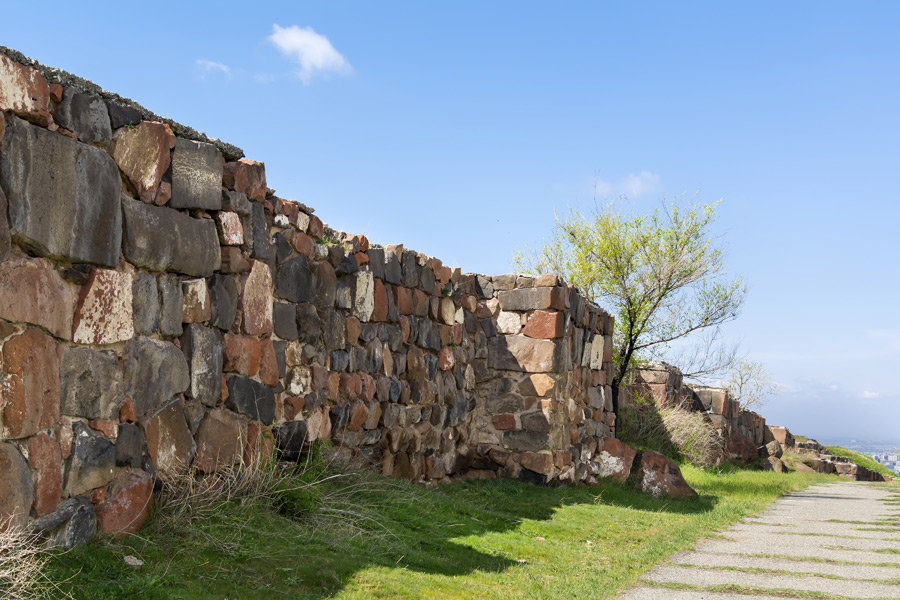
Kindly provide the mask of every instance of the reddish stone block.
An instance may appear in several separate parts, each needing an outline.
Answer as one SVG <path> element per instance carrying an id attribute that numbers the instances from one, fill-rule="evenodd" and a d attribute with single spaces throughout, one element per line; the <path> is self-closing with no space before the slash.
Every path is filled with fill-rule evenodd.
<path id="1" fill-rule="evenodd" d="M 444 347 L 440 352 L 438 358 L 439 362 L 439 366 L 442 371 L 446 371 L 452 369 L 455 365 L 455 358 L 453 348 L 449 347 Z"/>
<path id="2" fill-rule="evenodd" d="M 243 328 L 246 333 L 255 335 L 273 333 L 273 310 L 272 277 L 268 266 L 264 262 L 253 260 L 250 273 L 242 278 L 242 290 L 241 303 L 243 318 Z"/>
<path id="3" fill-rule="evenodd" d="M 492 416 L 492 422 L 495 428 L 502 431 L 514 429 L 516 428 L 516 422 L 515 415 L 511 414 L 500 414 Z"/>
<path id="4" fill-rule="evenodd" d="M 40 326 L 59 338 L 67 340 L 72 340 L 73 320 L 76 302 L 76 296 L 72 289 L 48 263 L 41 259 L 16 259 L 0 262 L 0 318 L 13 322 L 24 322 Z"/>
<path id="5" fill-rule="evenodd" d="M 604 438 L 602 446 L 598 451 L 595 459 L 599 467 L 599 477 L 611 479 L 620 483 L 624 483 L 630 474 L 637 452 L 616 438 Z"/>
<path id="6" fill-rule="evenodd" d="M 374 309 L 371 320 L 375 322 L 382 322 L 387 320 L 388 310 L 388 301 L 387 290 L 381 279 L 376 278 L 374 281 Z"/>
<path id="7" fill-rule="evenodd" d="M 309 222 L 307 230 L 308 235 L 314 239 L 314 240 L 318 240 L 322 238 L 324 234 L 324 225 L 322 221 L 315 215 L 309 215 Z"/>
<path id="8" fill-rule="evenodd" d="M 277 360 L 273 342 L 270 338 L 263 338 L 260 342 L 260 346 L 261 352 L 260 357 L 259 372 L 260 380 L 271 387 L 277 387 L 279 380 Z"/>
<path id="9" fill-rule="evenodd" d="M 153 200 L 153 204 L 157 206 L 164 206 L 171 200 L 172 192 L 171 183 L 163 181 L 159 184 L 156 196 Z"/>
<path id="10" fill-rule="evenodd" d="M 568 303 L 568 291 L 566 287 L 551 287 L 550 307 L 559 311 L 565 311 Z"/>
<path id="11" fill-rule="evenodd" d="M 372 401 L 377 391 L 377 387 L 375 378 L 365 372 L 360 374 L 362 388 L 361 397 L 368 402 Z"/>
<path id="12" fill-rule="evenodd" d="M 316 363 L 310 366 L 311 382 L 310 384 L 313 391 L 319 391 L 325 387 L 328 375 L 328 369 L 322 365 Z"/>
<path id="13" fill-rule="evenodd" d="M 244 242 L 244 235 L 243 228 L 238 213 L 222 211 L 217 214 L 217 219 L 220 241 L 223 246 L 242 246 Z"/>
<path id="14" fill-rule="evenodd" d="M 394 297 L 395 304 L 400 315 L 409 315 L 413 314 L 415 307 L 413 301 L 413 294 L 411 289 L 400 286 L 393 286 L 392 290 Z"/>
<path id="15" fill-rule="evenodd" d="M 247 432 L 247 443 L 245 446 L 243 458 L 243 465 L 248 466 L 265 465 L 274 459 L 274 439 L 269 428 L 265 426 L 259 421 L 252 420 L 248 423 Z"/>
<path id="16" fill-rule="evenodd" d="M 367 253 L 363 252 L 358 252 L 354 254 L 354 258 L 357 262 L 358 266 L 362 266 L 368 263 L 370 259 Z"/>
<path id="17" fill-rule="evenodd" d="M 119 423 L 133 423 L 136 419 L 136 409 L 134 401 L 130 398 L 127 398 L 119 410 Z"/>
<path id="18" fill-rule="evenodd" d="M 175 136 L 167 124 L 143 120 L 136 128 L 120 128 L 111 141 L 108 151 L 140 200 L 147 203 L 153 203 L 157 198 L 157 193 L 162 177 L 170 166 L 171 152 L 175 145 Z M 171 195 L 171 186 L 168 193 Z"/>
<path id="19" fill-rule="evenodd" d="M 150 513 L 153 505 L 153 479 L 150 474 L 140 470 L 132 470 L 121 476 L 110 485 L 108 497 L 97 510 L 98 526 L 101 532 L 116 535 L 131 534 L 137 532 Z"/>
<path id="20" fill-rule="evenodd" d="M 366 404 L 359 399 L 351 404 L 349 421 L 347 426 L 349 431 L 361 431 L 368 418 L 368 410 Z"/>
<path id="21" fill-rule="evenodd" d="M 345 396 L 351 398 L 359 398 L 362 393 L 362 381 L 358 373 L 340 373 L 340 393 Z"/>
<path id="22" fill-rule="evenodd" d="M 522 467 L 541 474 L 549 476 L 552 474 L 554 466 L 554 459 L 552 454 L 546 453 L 522 452 L 520 456 L 520 462 Z"/>
<path id="23" fill-rule="evenodd" d="M 18 63 L 4 55 L 0 55 L 0 111 L 10 111 L 23 118 L 39 125 L 46 127 L 50 121 L 50 87 L 42 75 L 35 69 Z"/>
<path id="24" fill-rule="evenodd" d="M 267 188 L 264 162 L 241 159 L 237 161 L 226 163 L 223 172 L 223 180 L 226 187 L 233 190 L 244 193 L 248 198 L 258 201 L 265 201 Z"/>
<path id="25" fill-rule="evenodd" d="M 106 437 L 112 441 L 116 440 L 118 433 L 118 428 L 119 422 L 114 420 L 100 419 L 89 420 L 88 424 L 90 428 L 100 432 Z"/>
<path id="26" fill-rule="evenodd" d="M 62 101 L 63 91 L 63 85 L 56 83 L 50 84 L 49 89 L 50 97 L 53 101 L 58 103 Z"/>
<path id="27" fill-rule="evenodd" d="M 228 372 L 234 372 L 248 376 L 253 376 L 259 371 L 262 350 L 259 340 L 251 337 L 234 335 L 226 333 L 224 337 L 224 362 L 223 371 Z"/>
<path id="28" fill-rule="evenodd" d="M 63 477 L 61 452 L 59 443 L 46 433 L 42 432 L 28 439 L 28 462 L 33 474 L 34 484 L 34 498 L 33 509 L 37 518 L 46 515 L 54 511 L 59 503 L 62 492 L 62 481 Z"/>
<path id="29" fill-rule="evenodd" d="M 346 342 L 350 346 L 358 344 L 358 340 L 361 333 L 361 326 L 359 320 L 355 317 L 349 316 L 345 318 Z"/>
<path id="30" fill-rule="evenodd" d="M 182 281 L 182 290 L 183 304 L 182 321 L 185 323 L 203 323 L 208 321 L 211 317 L 211 302 L 207 284 L 205 279 L 194 279 Z"/>
<path id="31" fill-rule="evenodd" d="M 306 403 L 305 399 L 303 398 L 292 396 L 284 397 L 283 406 L 285 420 L 293 420 L 297 418 L 297 416 L 301 415 Z"/>
<path id="32" fill-rule="evenodd" d="M 315 248 L 316 244 L 315 240 L 305 233 L 297 231 L 290 237 L 290 242 L 293 248 L 299 253 L 305 255 L 309 261 L 315 260 Z"/>
<path id="33" fill-rule="evenodd" d="M 428 315 L 429 301 L 429 297 L 422 290 L 415 289 L 413 292 L 413 314 L 420 317 L 424 317 Z"/>
<path id="34" fill-rule="evenodd" d="M 15 439 L 27 437 L 52 426 L 59 419 L 60 401 L 60 364 L 64 350 L 54 339 L 42 331 L 28 328 L 25 332 L 6 341 L 2 349 L 2 369 L 0 375 L 3 405 L 0 423 L 0 439 Z"/>
<path id="35" fill-rule="evenodd" d="M 328 377 L 326 384 L 327 396 L 329 400 L 338 400 L 340 393 L 339 389 L 341 378 L 340 373 L 332 372 Z"/>
<path id="36" fill-rule="evenodd" d="M 92 269 L 87 283 L 82 287 L 74 318 L 73 342 L 84 344 L 109 344 L 129 340 L 134 336 L 134 320 L 132 302 L 132 287 L 133 277 L 132 273 L 103 269 Z"/>
<path id="37" fill-rule="evenodd" d="M 226 246 L 220 248 L 221 254 L 221 272 L 228 274 L 244 273 L 250 269 L 250 263 L 238 247 Z"/>
<path id="38" fill-rule="evenodd" d="M 562 337 L 564 330 L 564 313 L 560 312 L 551 312 L 538 310 L 533 313 L 522 331 L 522 334 L 532 338 L 543 339 L 552 339 Z"/>
<path id="39" fill-rule="evenodd" d="M 64 460 L 70 458 L 74 434 L 71 420 L 66 417 L 61 417 L 55 429 L 55 434 L 60 446 L 61 455 Z"/>
<path id="40" fill-rule="evenodd" d="M 205 473 L 211 473 L 223 467 L 231 466 L 241 461 L 244 453 L 243 443 L 247 438 L 246 423 L 236 414 L 226 409 L 213 409 L 206 414 L 197 431 L 196 438 L 196 453 L 193 465 L 199 471 Z"/>

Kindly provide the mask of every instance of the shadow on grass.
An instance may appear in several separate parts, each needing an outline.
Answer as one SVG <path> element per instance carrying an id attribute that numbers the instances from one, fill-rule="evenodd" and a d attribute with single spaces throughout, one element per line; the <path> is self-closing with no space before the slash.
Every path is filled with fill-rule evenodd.
<path id="1" fill-rule="evenodd" d="M 713 495 L 683 500 L 658 500 L 613 482 L 595 486 L 548 488 L 515 481 L 464 482 L 427 489 L 407 482 L 363 472 L 322 484 L 319 511 L 293 514 L 291 510 L 251 500 L 233 500 L 187 523 L 170 521 L 157 515 L 135 536 L 119 541 L 98 538 L 89 545 L 54 557 L 50 569 L 55 581 L 69 580 L 75 598 L 295 598 L 324 599 L 339 593 L 362 569 L 401 568 L 414 572 L 452 576 L 483 572 L 499 572 L 520 566 L 507 550 L 504 555 L 482 552 L 459 540 L 518 529 L 526 521 L 549 521 L 563 506 L 604 504 L 657 513 L 696 514 L 711 511 L 717 502 Z M 138 556 L 145 563 L 137 569 L 123 562 L 126 555 Z"/>

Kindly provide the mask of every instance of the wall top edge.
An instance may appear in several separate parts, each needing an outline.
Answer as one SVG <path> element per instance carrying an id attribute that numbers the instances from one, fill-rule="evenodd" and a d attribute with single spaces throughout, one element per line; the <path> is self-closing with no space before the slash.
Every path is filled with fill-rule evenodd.
<path id="1" fill-rule="evenodd" d="M 233 161 L 245 157 L 242 149 L 234 145 L 209 136 L 192 128 L 165 117 L 156 114 L 135 101 L 104 89 L 98 85 L 88 80 L 58 68 L 46 66 L 14 49 L 0 45 L 0 53 L 20 64 L 34 68 L 51 84 L 58 84 L 84 92 L 97 95 L 106 100 L 112 101 L 126 107 L 137 110 L 145 120 L 162 122 L 168 124 L 177 136 L 190 140 L 213 144 L 221 151 L 226 160 Z"/>

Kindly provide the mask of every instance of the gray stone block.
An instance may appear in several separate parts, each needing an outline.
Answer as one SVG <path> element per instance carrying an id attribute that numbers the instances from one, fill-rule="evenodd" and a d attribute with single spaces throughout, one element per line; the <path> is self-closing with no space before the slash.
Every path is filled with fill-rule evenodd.
<path id="1" fill-rule="evenodd" d="M 112 137 L 112 133 L 107 105 L 104 101 L 95 95 L 78 91 L 68 86 L 64 91 L 62 100 L 54 112 L 54 118 L 57 123 L 76 134 L 80 141 L 90 144 L 97 143 L 105 145 L 109 143 Z"/>
<path id="2" fill-rule="evenodd" d="M 307 258 L 303 255 L 299 255 L 277 266 L 275 273 L 275 295 L 282 299 L 297 303 L 311 302 L 313 298 L 313 292 L 312 277 Z"/>
<path id="3" fill-rule="evenodd" d="M 112 101 L 106 101 L 107 109 L 111 128 L 114 130 L 127 125 L 136 126 L 143 120 L 141 113 L 136 109 L 130 106 L 126 106 Z"/>
<path id="4" fill-rule="evenodd" d="M 0 184 L 7 194 L 10 232 L 13 241 L 35 254 L 77 262 L 85 262 L 114 268 L 118 263 L 122 237 L 122 214 L 118 207 L 121 185 L 118 168 L 113 160 L 106 152 L 15 118 L 9 118 L 0 151 Z"/>
<path id="5" fill-rule="evenodd" d="M 93 489 L 104 486 L 114 478 L 116 453 L 114 445 L 104 436 L 95 432 L 82 422 L 76 421 L 73 425 L 72 455 L 69 461 L 64 488 L 65 492 L 72 496 L 88 493 Z"/>
<path id="6" fill-rule="evenodd" d="M 273 321 L 275 334 L 284 340 L 294 341 L 298 340 L 297 313 L 297 309 L 294 304 L 288 303 L 275 302 L 273 305 Z"/>
<path id="7" fill-rule="evenodd" d="M 226 407 L 234 411 L 248 416 L 253 419 L 261 421 L 267 425 L 271 425 L 274 420 L 275 399 L 273 390 L 268 386 L 244 376 L 231 376 L 227 382 L 228 396 L 225 401 Z"/>
<path id="8" fill-rule="evenodd" d="M 279 427 L 273 428 L 273 434 L 280 458 L 291 461 L 296 461 L 301 457 L 306 439 L 307 435 L 307 422 L 300 420 L 290 421 Z"/>
<path id="9" fill-rule="evenodd" d="M 537 452 L 549 445 L 549 435 L 546 433 L 533 431 L 519 430 L 510 430 L 503 433 L 502 440 L 503 445 L 509 450 L 518 451 Z"/>
<path id="10" fill-rule="evenodd" d="M 141 468 L 142 462 L 145 452 L 145 438 L 143 430 L 137 424 L 125 423 L 119 424 L 117 438 L 115 444 L 115 462 L 117 466 L 124 467 Z"/>
<path id="11" fill-rule="evenodd" d="M 46 547 L 59 547 L 70 549 L 76 545 L 86 543 L 97 530 L 97 521 L 93 506 L 89 498 L 81 496 L 64 501 L 53 513 L 35 521 L 31 525 L 31 530 L 38 534 L 47 536 Z"/>
<path id="12" fill-rule="evenodd" d="M 174 344 L 139 336 L 128 342 L 125 349 L 123 365 L 124 373 L 125 393 L 134 400 L 136 412 L 139 417 L 171 400 L 174 396 L 187 390 L 191 383 L 190 371 L 184 355 Z"/>
<path id="13" fill-rule="evenodd" d="M 173 208 L 193 208 L 209 210 L 220 210 L 222 205 L 222 182 L 224 163 L 221 154 L 214 145 L 178 138 L 172 156 L 172 196 L 168 204 Z"/>
<path id="14" fill-rule="evenodd" d="M 269 228 L 264 209 L 262 205 L 256 202 L 251 203 L 252 240 L 251 257 L 265 260 L 269 254 Z"/>
<path id="15" fill-rule="evenodd" d="M 159 327 L 160 333 L 171 336 L 178 336 L 182 335 L 183 305 L 183 294 L 181 280 L 175 275 L 160 275 L 158 279 L 158 285 L 161 301 Z"/>
<path id="16" fill-rule="evenodd" d="M 0 479 L 3 483 L 0 489 L 0 514 L 5 518 L 9 518 L 9 524 L 14 527 L 24 527 L 28 521 L 29 515 L 34 499 L 34 490 L 32 474 L 27 462 L 18 449 L 13 444 L 5 443 L 0 443 Z"/>
<path id="17" fill-rule="evenodd" d="M 187 326 L 185 331 L 181 338 L 181 347 L 187 359 L 190 371 L 191 381 L 188 395 L 207 406 L 214 407 L 217 403 L 221 395 L 221 381 L 223 370 L 223 350 L 224 344 L 221 333 L 197 323 L 192 323 Z"/>
<path id="18" fill-rule="evenodd" d="M 235 278 L 227 275 L 215 274 L 209 281 L 209 290 L 211 305 L 211 312 L 210 325 L 226 331 L 230 329 L 235 320 L 239 297 L 237 285 Z"/>
<path id="19" fill-rule="evenodd" d="M 124 230 L 123 251 L 126 259 L 136 266 L 159 272 L 177 272 L 196 277 L 210 277 L 220 266 L 221 262 L 219 241 L 214 221 L 210 219 L 195 219 L 172 208 L 151 206 L 128 198 L 121 198 L 124 217 Z"/>
<path id="20" fill-rule="evenodd" d="M 87 348 L 71 348 L 64 354 L 60 369 L 61 395 L 61 411 L 63 415 L 95 419 L 118 420 L 120 409 L 125 400 L 123 376 L 115 352 L 94 350 Z"/>
<path id="21" fill-rule="evenodd" d="M 159 328 L 160 310 L 159 296 L 156 278 L 151 274 L 140 272 L 135 272 L 132 289 L 134 324 L 135 333 L 139 335 L 148 335 L 156 332 Z"/>

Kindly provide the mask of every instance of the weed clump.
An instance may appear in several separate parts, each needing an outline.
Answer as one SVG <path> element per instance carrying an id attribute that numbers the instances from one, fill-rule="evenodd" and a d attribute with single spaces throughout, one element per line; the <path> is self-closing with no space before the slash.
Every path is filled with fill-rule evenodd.
<path id="1" fill-rule="evenodd" d="M 70 596 L 49 579 L 45 572 L 45 567 L 49 557 L 46 551 L 40 546 L 38 537 L 19 527 L 13 526 L 8 520 L 0 523 L 0 597 L 9 600 L 38 600 Z"/>

